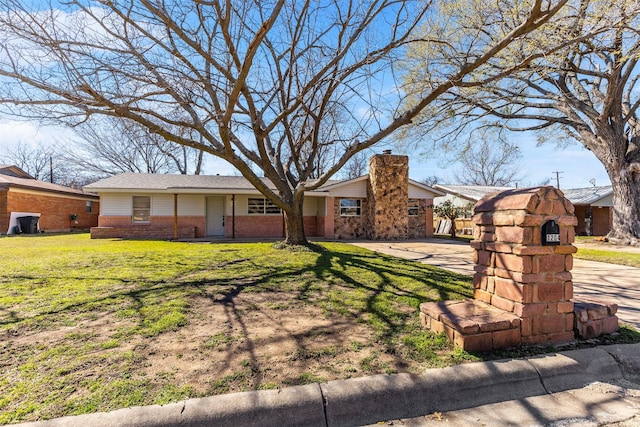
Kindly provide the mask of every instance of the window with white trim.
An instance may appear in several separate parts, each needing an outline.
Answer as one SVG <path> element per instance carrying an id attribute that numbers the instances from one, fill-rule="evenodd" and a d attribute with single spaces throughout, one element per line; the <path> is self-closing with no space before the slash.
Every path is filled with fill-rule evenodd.
<path id="1" fill-rule="evenodd" d="M 408 216 L 418 216 L 419 214 L 419 200 L 417 199 L 409 199 L 408 202 Z"/>
<path id="2" fill-rule="evenodd" d="M 137 223 L 144 223 L 150 221 L 150 207 L 151 205 L 150 196 L 133 196 L 132 222 Z"/>
<path id="3" fill-rule="evenodd" d="M 361 199 L 340 199 L 340 216 L 361 216 Z"/>
<path id="4" fill-rule="evenodd" d="M 271 201 L 265 198 L 248 198 L 248 215 L 281 215 L 281 209 Z"/>

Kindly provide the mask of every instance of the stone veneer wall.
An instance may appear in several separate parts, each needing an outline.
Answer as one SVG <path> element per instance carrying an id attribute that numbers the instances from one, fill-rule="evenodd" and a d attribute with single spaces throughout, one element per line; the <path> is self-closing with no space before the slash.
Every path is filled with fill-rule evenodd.
<path id="1" fill-rule="evenodd" d="M 368 200 L 364 199 L 361 199 L 361 216 L 340 216 L 340 202 L 341 198 L 335 198 L 333 206 L 334 214 L 334 238 L 339 239 L 358 239 L 366 237 L 366 214 L 368 211 Z"/>
<path id="2" fill-rule="evenodd" d="M 367 186 L 367 198 L 369 202 L 366 212 L 366 226 L 367 238 L 373 240 L 384 240 L 407 239 L 409 223 L 408 216 L 408 156 L 394 155 L 386 153 L 375 155 L 371 158 L 369 164 L 369 178 Z"/>
<path id="3" fill-rule="evenodd" d="M 423 238 L 428 236 L 427 223 L 428 225 L 427 210 L 427 199 L 419 199 L 418 202 L 418 216 L 408 216 L 408 238 L 412 239 L 419 238 Z"/>

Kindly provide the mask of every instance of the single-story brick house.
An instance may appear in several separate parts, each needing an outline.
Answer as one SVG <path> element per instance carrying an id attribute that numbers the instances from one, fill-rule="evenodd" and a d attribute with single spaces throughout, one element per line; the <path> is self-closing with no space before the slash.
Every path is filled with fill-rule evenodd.
<path id="1" fill-rule="evenodd" d="M 102 180 L 84 187 L 88 191 L 95 192 L 100 196 L 101 208 L 97 227 L 91 229 L 91 238 L 199 238 L 204 237 L 255 238 L 284 237 L 284 222 L 281 210 L 262 195 L 245 178 L 238 176 L 219 176 L 125 173 Z M 303 207 L 306 236 L 335 239 L 403 239 L 433 236 L 432 198 L 445 194 L 408 178 L 408 157 L 387 153 L 373 156 L 369 165 L 369 174 L 355 179 L 329 182 L 317 190 L 306 192 Z M 266 184 L 273 188 L 272 184 L 265 179 Z"/>
<path id="2" fill-rule="evenodd" d="M 595 186 L 593 187 L 562 190 L 566 198 L 570 200 L 574 206 L 578 224 L 575 229 L 577 235 L 583 235 L 604 236 L 608 234 L 611 229 L 613 221 L 613 191 L 611 186 Z"/>
<path id="3" fill-rule="evenodd" d="M 612 186 L 595 186 L 586 188 L 566 189 L 561 190 L 565 196 L 574 206 L 578 224 L 575 229 L 576 234 L 583 235 L 604 236 L 610 232 L 612 225 Z M 463 206 L 467 203 L 471 202 L 475 203 L 485 195 L 494 192 L 514 189 L 512 187 L 469 186 L 461 185 L 442 185 L 438 184 L 433 187 L 447 194 L 446 196 L 436 198 L 435 205 L 441 203 L 445 200 L 450 199 L 459 206 Z"/>
<path id="4" fill-rule="evenodd" d="M 0 234 L 14 234 L 19 223 L 17 218 L 26 216 L 39 217 L 38 224 L 39 231 L 48 231 L 52 232 L 69 231 L 75 228 L 82 229 L 88 229 L 98 224 L 99 198 L 96 194 L 88 194 L 81 190 L 41 181 L 36 179 L 15 165 L 0 165 Z M 76 219 L 71 219 L 73 214 Z"/>

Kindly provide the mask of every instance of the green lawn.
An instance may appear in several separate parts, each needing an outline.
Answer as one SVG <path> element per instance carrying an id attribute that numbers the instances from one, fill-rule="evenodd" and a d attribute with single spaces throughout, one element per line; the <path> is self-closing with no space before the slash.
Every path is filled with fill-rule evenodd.
<path id="1" fill-rule="evenodd" d="M 467 298 L 472 295 L 471 279 L 435 268 L 382 255 L 341 243 L 322 243 L 309 250 L 276 249 L 272 243 L 196 244 L 154 241 L 91 240 L 87 234 L 51 236 L 43 235 L 0 238 L 2 273 L 0 280 L 0 363 L 0 424 L 53 418 L 59 416 L 109 410 L 133 405 L 162 404 L 190 397 L 244 390 L 271 388 L 385 372 L 418 372 L 426 368 L 460 363 L 477 357 L 451 348 L 445 337 L 421 330 L 417 306 L 424 301 Z"/>
<path id="2" fill-rule="evenodd" d="M 609 263 L 614 264 L 631 266 L 640 268 L 640 253 L 631 253 L 619 251 L 605 250 L 580 248 L 574 256 L 579 259 Z"/>
<path id="3" fill-rule="evenodd" d="M 383 255 L 343 243 L 320 243 L 307 250 L 278 249 L 273 243 L 182 243 L 159 241 L 90 240 L 87 234 L 1 237 L 2 271 L 0 284 L 0 424 L 40 420 L 138 405 L 163 404 L 193 397 L 240 391 L 268 389 L 382 373 L 411 372 L 495 357 L 511 357 L 554 350 L 538 348 L 474 355 L 453 348 L 445 337 L 421 329 L 417 310 L 420 302 L 472 297 L 472 279 L 422 264 Z M 616 342 L 640 341 L 639 334 L 625 329 Z"/>
<path id="4" fill-rule="evenodd" d="M 595 237 L 589 236 L 576 236 L 576 242 L 579 242 L 589 244 L 596 244 L 601 247 L 595 248 L 579 248 L 578 252 L 574 255 L 577 258 L 582 259 L 635 267 L 640 267 L 640 253 L 634 252 L 626 252 L 610 245 L 605 242 L 598 242 Z"/>

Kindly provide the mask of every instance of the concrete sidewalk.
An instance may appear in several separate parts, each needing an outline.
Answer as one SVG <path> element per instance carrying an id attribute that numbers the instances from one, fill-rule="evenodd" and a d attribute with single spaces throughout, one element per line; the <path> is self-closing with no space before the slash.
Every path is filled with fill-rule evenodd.
<path id="1" fill-rule="evenodd" d="M 619 307 L 617 315 L 620 320 L 640 330 L 640 268 L 631 267 L 577 259 L 574 258 L 574 267 L 572 271 L 574 287 L 574 302 L 616 303 Z M 352 244 L 382 253 L 440 267 L 463 275 L 474 275 L 474 264 L 472 259 L 473 249 L 465 242 L 434 238 L 415 241 L 395 241 L 391 242 L 357 241 Z M 581 244 L 575 244 L 580 250 Z"/>
<path id="2" fill-rule="evenodd" d="M 402 374 L 373 376 L 273 390 L 247 392 L 197 399 L 161 406 L 137 407 L 21 425 L 34 427 L 173 426 L 352 426 L 378 424 L 391 419 L 393 424 L 467 426 L 579 426 L 603 425 L 640 420 L 640 343 L 577 350 L 522 359 L 473 363 L 440 369 L 431 369 L 420 375 Z M 570 424 L 577 420 L 588 421 L 592 424 Z"/>

